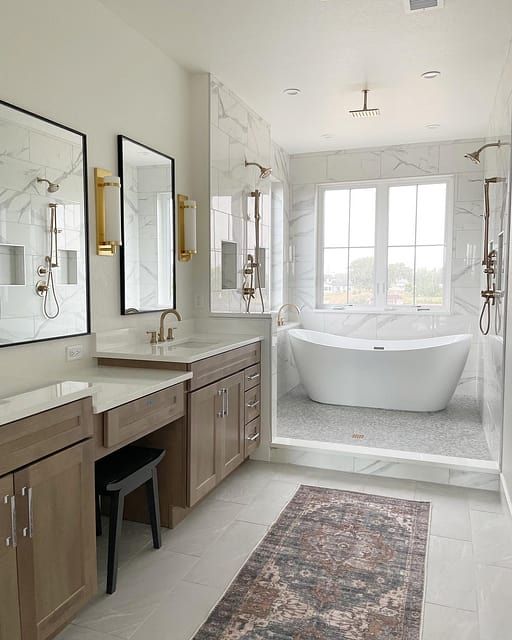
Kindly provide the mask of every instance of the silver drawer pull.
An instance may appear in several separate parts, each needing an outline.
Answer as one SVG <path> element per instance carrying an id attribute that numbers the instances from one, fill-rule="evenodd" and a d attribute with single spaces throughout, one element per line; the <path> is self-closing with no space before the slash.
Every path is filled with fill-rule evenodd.
<path id="1" fill-rule="evenodd" d="M 8 496 L 4 496 L 4 504 L 10 504 L 11 530 L 11 535 L 5 539 L 5 543 L 7 547 L 17 548 L 16 516 L 16 511 L 15 496 Z"/>
<path id="2" fill-rule="evenodd" d="M 260 436 L 260 433 L 258 432 L 253 435 L 248 437 L 247 436 L 247 440 L 252 442 L 253 441 L 257 440 Z"/>
<path id="3" fill-rule="evenodd" d="M 260 377 L 260 373 L 255 373 L 247 376 L 247 380 L 251 381 L 259 378 Z"/>
<path id="4" fill-rule="evenodd" d="M 225 415 L 225 411 L 224 406 L 225 405 L 224 400 L 224 389 L 220 389 L 217 391 L 217 395 L 222 398 L 222 404 L 221 408 L 217 413 L 217 417 L 221 418 Z"/>
<path id="5" fill-rule="evenodd" d="M 254 401 L 247 403 L 246 407 L 247 406 L 249 408 L 253 408 L 257 407 L 260 403 L 260 401 L 258 400 L 254 400 Z"/>
<path id="6" fill-rule="evenodd" d="M 22 496 L 26 496 L 28 501 L 28 527 L 24 527 L 22 531 L 24 537 L 33 538 L 33 519 L 32 496 L 32 487 L 22 487 Z"/>
<path id="7" fill-rule="evenodd" d="M 225 406 L 225 410 L 224 414 L 225 416 L 229 416 L 229 394 L 228 389 L 225 388 L 224 390 L 225 402 L 226 402 Z"/>

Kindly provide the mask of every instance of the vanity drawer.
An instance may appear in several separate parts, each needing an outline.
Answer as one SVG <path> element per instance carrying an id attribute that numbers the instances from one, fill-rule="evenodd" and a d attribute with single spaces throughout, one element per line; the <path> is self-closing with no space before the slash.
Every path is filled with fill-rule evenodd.
<path id="1" fill-rule="evenodd" d="M 260 418 L 258 417 L 249 423 L 245 425 L 245 444 L 244 453 L 245 457 L 249 456 L 260 444 L 261 436 L 260 430 L 261 426 Z"/>
<path id="2" fill-rule="evenodd" d="M 261 374 L 260 369 L 260 363 L 245 370 L 245 392 L 260 384 L 260 378 Z"/>
<path id="3" fill-rule="evenodd" d="M 252 421 L 260 415 L 260 385 L 250 390 L 245 392 L 245 422 L 246 424 Z"/>
<path id="4" fill-rule="evenodd" d="M 246 346 L 231 350 L 221 354 L 200 360 L 191 364 L 190 369 L 193 373 L 193 377 L 189 382 L 189 390 L 195 390 L 254 365 L 260 361 L 260 343 L 258 342 Z"/>
<path id="5" fill-rule="evenodd" d="M 0 476 L 14 470 L 30 464 L 35 461 L 65 448 L 93 435 L 92 406 L 91 397 L 80 400 L 16 421 L 0 427 Z"/>
<path id="6" fill-rule="evenodd" d="M 104 447 L 112 447 L 127 441 L 131 441 L 138 436 L 143 436 L 166 425 L 184 415 L 184 385 L 180 384 L 143 397 L 105 412 L 104 417 Z"/>

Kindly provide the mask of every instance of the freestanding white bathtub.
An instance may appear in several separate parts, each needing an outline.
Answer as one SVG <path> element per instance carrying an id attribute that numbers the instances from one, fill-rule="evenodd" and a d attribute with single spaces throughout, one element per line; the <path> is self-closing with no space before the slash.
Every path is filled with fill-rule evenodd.
<path id="1" fill-rule="evenodd" d="M 311 399 L 319 403 L 412 411 L 437 411 L 445 409 L 455 390 L 464 368 L 469 353 L 472 335 L 468 334 L 416 340 L 375 340 L 348 338 L 309 330 L 291 329 L 289 335 L 301 382 Z"/>

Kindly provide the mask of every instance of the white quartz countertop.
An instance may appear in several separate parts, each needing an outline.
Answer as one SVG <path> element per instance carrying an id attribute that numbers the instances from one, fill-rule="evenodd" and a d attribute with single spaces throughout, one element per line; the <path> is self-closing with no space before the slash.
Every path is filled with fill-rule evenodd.
<path id="1" fill-rule="evenodd" d="M 109 367 L 99 366 L 81 370 L 78 375 L 74 373 L 73 378 L 75 383 L 84 382 L 90 384 L 94 413 L 100 413 L 150 394 L 192 379 L 192 372 L 165 370 L 143 369 L 123 367 Z"/>
<path id="2" fill-rule="evenodd" d="M 263 340 L 263 336 L 237 335 L 223 335 L 201 334 L 178 340 L 152 345 L 148 342 L 142 343 L 132 343 L 128 342 L 119 344 L 103 345 L 92 355 L 98 358 L 110 358 L 149 361 L 156 361 L 182 363 L 188 364 Z"/>
<path id="3" fill-rule="evenodd" d="M 62 381 L 39 387 L 32 390 L 2 398 L 0 398 L 0 425 L 2 425 L 78 400 L 91 395 L 90 385 L 86 382 Z"/>
<path id="4" fill-rule="evenodd" d="M 92 397 L 93 409 L 94 413 L 101 413 L 115 407 L 188 380 L 193 376 L 191 372 L 114 367 L 88 367 L 72 373 L 72 380 L 57 381 L 19 394 L 14 394 L 0 399 L 0 426 L 86 397 Z"/>

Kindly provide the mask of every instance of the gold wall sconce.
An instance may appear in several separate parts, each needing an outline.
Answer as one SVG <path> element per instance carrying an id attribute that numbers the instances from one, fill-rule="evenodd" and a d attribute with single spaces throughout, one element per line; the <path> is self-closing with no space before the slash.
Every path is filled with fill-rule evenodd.
<path id="1" fill-rule="evenodd" d="M 187 196 L 178 194 L 178 257 L 180 261 L 189 261 L 197 253 L 196 214 L 197 208 L 196 201 L 190 200 Z"/>
<path id="2" fill-rule="evenodd" d="M 122 245 L 121 222 L 121 185 L 120 178 L 112 175 L 110 171 L 100 168 L 95 168 L 94 172 L 96 201 L 96 225 L 97 255 L 104 256 L 111 256 L 116 255 L 117 247 Z"/>

